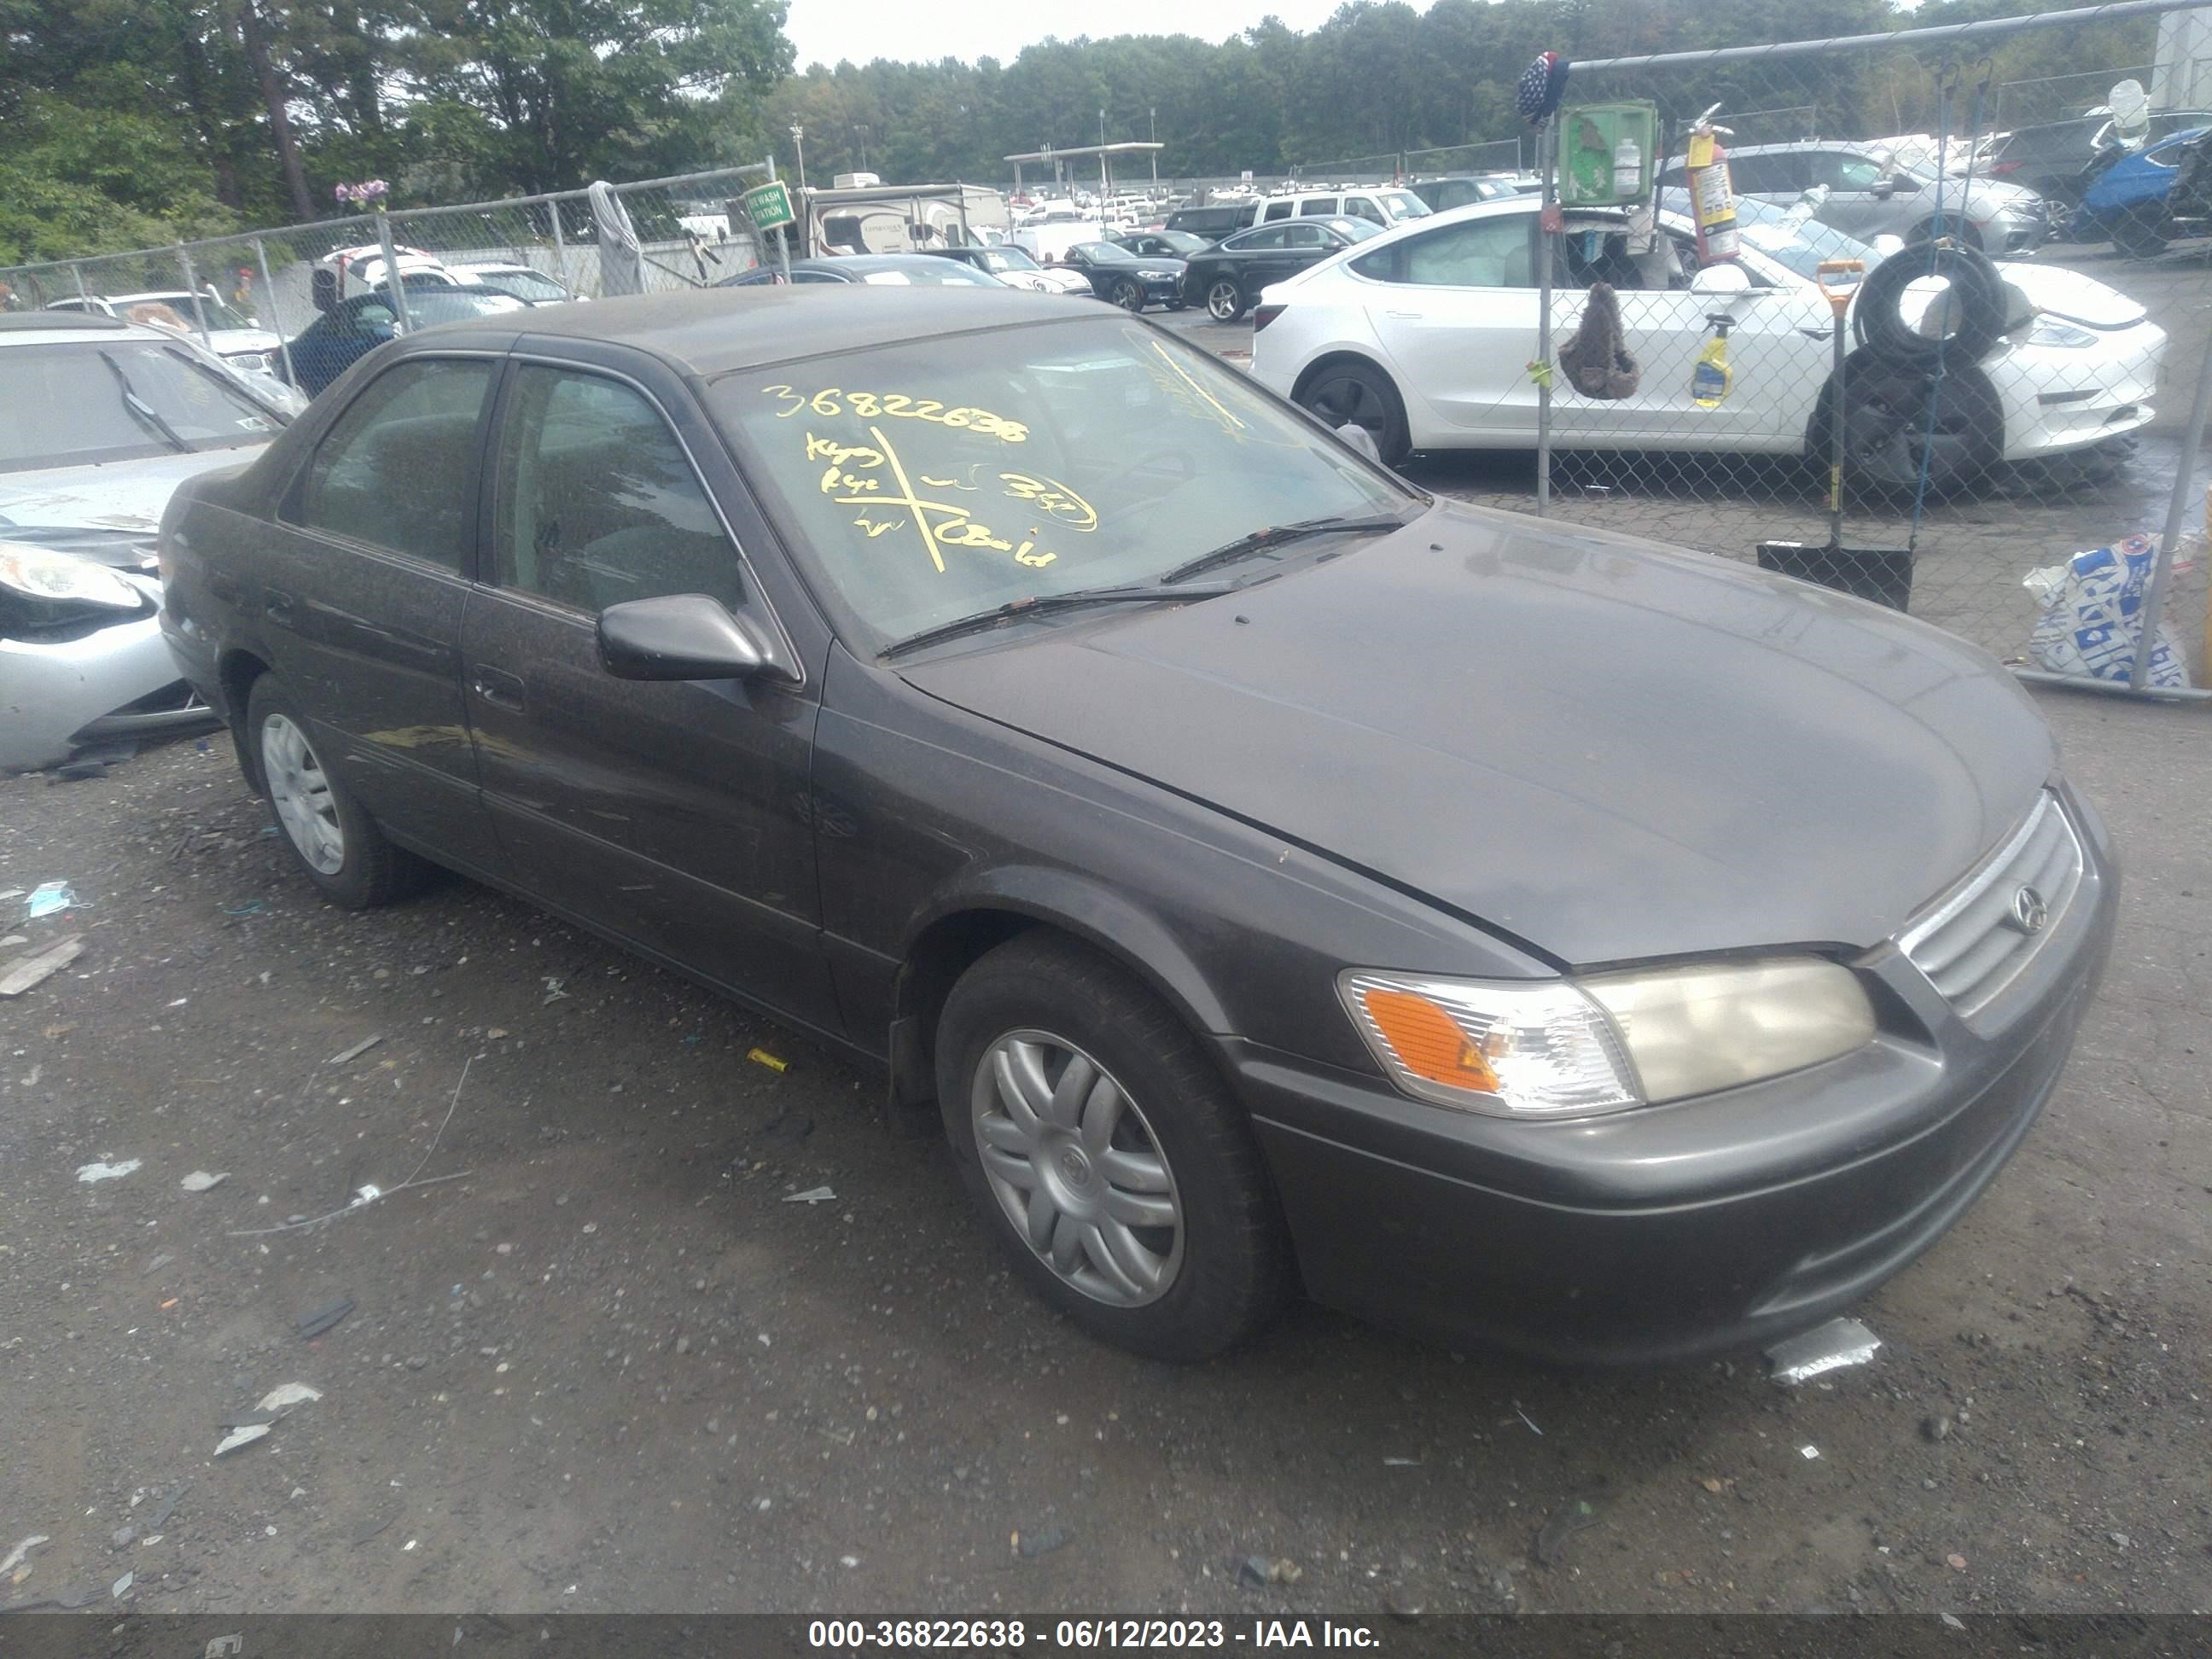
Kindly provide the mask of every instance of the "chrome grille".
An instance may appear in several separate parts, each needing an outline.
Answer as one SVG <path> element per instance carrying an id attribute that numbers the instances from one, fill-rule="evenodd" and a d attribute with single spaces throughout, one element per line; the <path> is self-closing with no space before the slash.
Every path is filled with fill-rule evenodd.
<path id="1" fill-rule="evenodd" d="M 2025 822 L 1990 858 L 1898 937 L 1899 949 L 1967 1021 L 1989 1007 L 2028 963 L 2063 918 L 2081 885 L 2084 863 L 2081 844 L 2060 802 L 2046 791 Z"/>

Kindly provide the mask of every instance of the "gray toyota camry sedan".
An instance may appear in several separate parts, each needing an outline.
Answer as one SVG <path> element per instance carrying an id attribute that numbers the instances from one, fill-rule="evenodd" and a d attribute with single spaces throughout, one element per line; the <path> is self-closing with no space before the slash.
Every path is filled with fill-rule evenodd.
<path id="1" fill-rule="evenodd" d="M 433 863 L 503 888 L 840 1047 L 888 1074 L 891 1110 L 937 1112 L 981 1217 L 1040 1294 L 1108 1340 L 1177 1358 L 1225 1350 L 1298 1291 L 1376 1321 L 1563 1357 L 1646 1362 L 1771 1339 L 1825 1319 L 1913 1261 L 1972 1202 L 2030 1130 L 2063 1064 L 2111 942 L 2118 882 L 2100 821 L 2058 774 L 2051 734 L 2008 675 L 1976 648 L 1911 619 L 1700 554 L 1426 497 L 1208 355 L 1123 313 L 1018 293 L 772 287 L 538 308 L 421 331 L 368 356 L 250 465 L 185 483 L 162 528 L 166 632 L 191 680 L 226 719 L 307 881 L 350 908 L 399 898 Z"/>

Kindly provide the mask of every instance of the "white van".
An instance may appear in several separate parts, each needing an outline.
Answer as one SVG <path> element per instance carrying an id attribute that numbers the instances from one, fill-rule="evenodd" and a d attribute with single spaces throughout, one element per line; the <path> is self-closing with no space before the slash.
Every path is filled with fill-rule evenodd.
<path id="1" fill-rule="evenodd" d="M 1387 185 L 1343 189 L 1290 191 L 1255 199 L 1245 224 L 1253 225 L 1298 216 L 1360 218 L 1387 228 L 1411 219 L 1429 216 L 1433 210 L 1409 188 Z"/>

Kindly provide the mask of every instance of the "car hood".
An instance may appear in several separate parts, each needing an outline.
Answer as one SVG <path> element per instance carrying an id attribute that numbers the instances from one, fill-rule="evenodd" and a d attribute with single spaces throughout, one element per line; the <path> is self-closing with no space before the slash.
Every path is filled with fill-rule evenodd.
<path id="1" fill-rule="evenodd" d="M 2130 326 L 2145 319 L 2147 310 L 2133 299 L 2081 273 L 2055 265 L 2008 262 L 1998 265 L 2003 279 L 2016 288 L 2040 311 L 2094 328 L 2109 329 Z"/>
<path id="2" fill-rule="evenodd" d="M 171 495 L 181 482 L 200 473 L 251 462 L 264 446 L 258 445 L 74 466 L 0 473 L 0 538 L 6 538 L 10 526 L 121 534 L 151 540 Z"/>
<path id="3" fill-rule="evenodd" d="M 902 675 L 922 692 L 1194 798 L 1496 929 L 1567 966 L 1798 944 L 1869 946 L 1892 934 L 2024 817 L 2056 763 L 2050 733 L 2025 694 L 1990 659 L 1962 641 L 1900 615 L 1742 566 L 1607 534 L 1453 504 L 1385 538 L 1208 603 L 1101 616 L 1010 635 L 1001 646 L 905 665 Z"/>

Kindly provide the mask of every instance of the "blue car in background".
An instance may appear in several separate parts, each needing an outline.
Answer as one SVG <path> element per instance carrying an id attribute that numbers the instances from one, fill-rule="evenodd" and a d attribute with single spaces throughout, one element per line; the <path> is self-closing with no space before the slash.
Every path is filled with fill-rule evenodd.
<path id="1" fill-rule="evenodd" d="M 380 291 L 337 302 L 288 344 L 290 374 L 286 375 L 283 356 L 278 354 L 276 372 L 280 379 L 290 379 L 311 398 L 319 395 L 357 360 L 397 335 L 396 311 L 389 294 Z M 524 301 L 491 289 L 431 288 L 406 283 L 405 295 L 410 326 L 418 329 L 500 312 L 526 308 Z"/>
<path id="2" fill-rule="evenodd" d="M 2201 173 L 2203 168 L 2199 141 L 2212 134 L 2212 126 L 2200 126 L 2172 136 L 2115 163 L 2088 187 L 2074 215 L 2070 234 L 2076 241 L 2111 240 L 2131 258 L 2155 258 L 2174 237 L 2212 234 Z"/>

